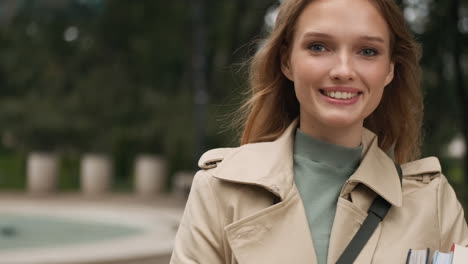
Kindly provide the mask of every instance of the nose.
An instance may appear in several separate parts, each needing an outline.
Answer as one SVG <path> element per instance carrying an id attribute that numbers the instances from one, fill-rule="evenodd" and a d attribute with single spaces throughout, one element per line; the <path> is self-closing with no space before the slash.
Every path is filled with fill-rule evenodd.
<path id="1" fill-rule="evenodd" d="M 342 53 L 338 55 L 336 60 L 329 73 L 331 79 L 335 81 L 351 81 L 355 79 L 356 78 L 356 74 L 352 64 L 351 56 L 345 52 L 342 52 Z"/>

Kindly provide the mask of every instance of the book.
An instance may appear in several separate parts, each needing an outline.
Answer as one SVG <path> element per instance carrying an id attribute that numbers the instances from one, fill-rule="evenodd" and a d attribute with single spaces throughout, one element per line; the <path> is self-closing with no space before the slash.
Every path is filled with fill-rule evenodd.
<path id="1" fill-rule="evenodd" d="M 410 249 L 408 252 L 406 263 L 407 264 L 429 264 L 430 254 L 430 249 L 428 248 L 426 249 L 419 249 L 421 250 Z"/>
<path id="2" fill-rule="evenodd" d="M 439 250 L 436 250 L 434 254 L 432 264 L 451 264 L 452 262 L 453 252 L 447 253 L 440 252 Z"/>
<path id="3" fill-rule="evenodd" d="M 454 243 L 452 247 L 453 255 L 452 264 L 464 264 L 468 263 L 468 248 L 466 247 L 455 244 Z"/>
<path id="4" fill-rule="evenodd" d="M 435 250 L 432 260 L 432 264 L 468 264 L 468 248 L 454 243 L 449 253 L 440 252 L 439 250 Z M 430 264 L 430 249 L 428 248 L 426 249 L 409 249 L 407 257 L 406 264 Z"/>

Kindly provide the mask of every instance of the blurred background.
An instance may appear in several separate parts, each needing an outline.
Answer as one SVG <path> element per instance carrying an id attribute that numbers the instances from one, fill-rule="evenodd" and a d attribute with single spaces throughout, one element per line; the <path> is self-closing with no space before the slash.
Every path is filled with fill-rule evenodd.
<path id="1" fill-rule="evenodd" d="M 178 188 L 186 188 L 200 154 L 212 148 L 238 145 L 237 130 L 229 126 L 230 116 L 240 105 L 247 91 L 245 62 L 255 52 L 260 40 L 274 24 L 277 0 L 171 0 L 0 0 L 0 193 L 74 193 L 87 188 L 89 193 L 98 193 L 103 190 L 122 194 L 159 192 L 168 194 Z M 425 49 L 422 64 L 424 72 L 425 113 L 423 156 L 439 156 L 444 170 L 464 204 L 468 205 L 468 161 L 465 144 L 468 138 L 468 0 L 400 0 L 406 19 Z M 156 172 L 158 179 L 151 178 Z"/>
<path id="2" fill-rule="evenodd" d="M 83 154 L 92 153 L 108 156 L 113 162 L 116 190 L 130 191 L 135 158 L 142 154 L 158 155 L 167 160 L 169 180 L 165 188 L 172 188 L 171 176 L 178 171 L 196 169 L 196 160 L 201 153 L 210 148 L 238 145 L 236 131 L 229 127 L 229 115 L 238 108 L 247 90 L 244 62 L 254 53 L 259 39 L 267 33 L 274 20 L 276 0 L 231 0 L 227 1 L 193 0 L 156 1 L 152 0 L 1 0 L 0 6 L 0 190 L 24 189 L 26 185 L 26 159 L 31 152 L 47 152 L 59 155 L 59 190 L 77 190 L 79 181 L 79 165 Z M 463 163 L 466 138 L 468 134 L 467 76 L 468 28 L 468 0 L 437 1 L 429 0 L 400 0 L 406 17 L 424 48 L 423 66 L 426 101 L 424 156 L 435 155 L 442 158 L 446 174 L 458 185 L 465 183 Z"/>

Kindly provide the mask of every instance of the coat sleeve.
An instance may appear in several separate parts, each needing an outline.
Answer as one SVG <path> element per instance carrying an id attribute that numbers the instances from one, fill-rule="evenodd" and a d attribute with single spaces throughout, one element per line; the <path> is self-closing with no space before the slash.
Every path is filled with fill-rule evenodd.
<path id="1" fill-rule="evenodd" d="M 437 197 L 437 206 L 439 221 L 439 225 L 441 233 L 440 250 L 443 252 L 449 252 L 452 242 L 463 246 L 468 246 L 468 229 L 464 214 L 463 208 L 458 201 L 455 192 L 443 175 L 441 175 L 441 181 L 439 185 Z"/>
<path id="2" fill-rule="evenodd" d="M 175 240 L 174 248 L 171 259 L 170 264 L 184 264 L 207 263 L 214 264 L 223 263 L 222 244 L 223 228 L 220 222 L 218 202 L 208 178 L 212 176 L 207 175 L 205 171 L 200 171 L 195 175 L 188 199 Z"/>

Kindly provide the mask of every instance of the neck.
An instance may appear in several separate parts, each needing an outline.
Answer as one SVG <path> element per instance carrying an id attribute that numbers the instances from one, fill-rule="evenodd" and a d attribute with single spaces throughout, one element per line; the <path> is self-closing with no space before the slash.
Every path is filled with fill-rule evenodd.
<path id="1" fill-rule="evenodd" d="M 320 140 L 333 144 L 340 146 L 351 148 L 355 148 L 360 146 L 361 142 L 363 129 L 363 125 L 357 125 L 349 127 L 334 127 L 326 126 L 321 124 L 310 122 L 304 121 L 301 116 L 300 121 L 300 128 L 303 133 Z"/>

